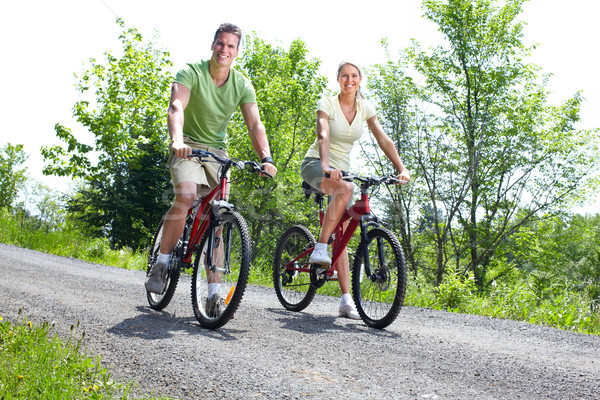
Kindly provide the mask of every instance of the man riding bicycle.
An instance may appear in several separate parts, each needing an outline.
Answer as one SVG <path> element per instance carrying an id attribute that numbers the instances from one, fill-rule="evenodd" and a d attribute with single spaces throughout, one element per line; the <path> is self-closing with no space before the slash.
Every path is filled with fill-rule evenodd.
<path id="1" fill-rule="evenodd" d="M 189 159 L 192 149 L 202 149 L 227 157 L 226 148 L 226 133 L 228 122 L 239 105 L 250 136 L 253 148 L 261 160 L 263 170 L 274 177 L 277 172 L 270 151 L 265 129 L 261 121 L 254 88 L 249 80 L 231 66 L 238 55 L 242 32 L 236 25 L 225 23 L 218 27 L 211 46 L 212 54 L 210 60 L 189 64 L 177 73 L 172 89 L 168 114 L 168 129 L 171 140 L 170 147 L 171 152 L 168 163 L 175 194 L 175 199 L 165 218 L 160 253 L 156 263 L 148 273 L 145 284 L 147 291 L 162 294 L 166 283 L 166 272 L 171 253 L 184 229 L 187 212 L 196 197 L 205 195 L 219 183 L 218 164 L 200 161 L 196 158 Z M 218 280 L 209 284 L 208 301 L 217 302 Z"/>

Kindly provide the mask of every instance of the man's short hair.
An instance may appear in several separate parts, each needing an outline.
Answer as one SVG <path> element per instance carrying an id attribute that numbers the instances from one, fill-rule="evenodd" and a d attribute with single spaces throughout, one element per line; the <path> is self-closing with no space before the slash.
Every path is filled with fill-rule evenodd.
<path id="1" fill-rule="evenodd" d="M 242 33 L 241 29 L 237 26 L 233 24 L 229 23 L 224 23 L 219 26 L 219 27 L 215 33 L 214 37 L 214 41 L 216 41 L 219 34 L 222 33 L 231 33 L 237 36 L 238 38 L 238 45 L 237 47 L 239 48 L 242 38 Z"/>

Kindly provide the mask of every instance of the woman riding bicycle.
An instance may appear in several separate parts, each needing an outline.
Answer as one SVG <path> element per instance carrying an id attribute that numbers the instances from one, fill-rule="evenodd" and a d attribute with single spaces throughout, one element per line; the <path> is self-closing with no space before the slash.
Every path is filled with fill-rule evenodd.
<path id="1" fill-rule="evenodd" d="M 405 168 L 391 139 L 386 135 L 378 121 L 374 107 L 365 99 L 360 90 L 362 75 L 357 65 L 348 61 L 340 63 L 337 73 L 337 80 L 340 86 L 340 91 L 338 95 L 321 99 L 317 104 L 317 138 L 307 152 L 301 166 L 301 177 L 313 187 L 330 196 L 329 206 L 326 211 L 319 238 L 309 262 L 329 266 L 332 262 L 327 250 L 327 244 L 332 233 L 347 207 L 352 204 L 353 183 L 342 180 L 342 170 L 350 171 L 350 152 L 363 134 L 365 121 L 380 147 L 399 173 L 398 179 L 407 183 L 410 179 L 409 171 Z M 342 294 L 338 315 L 353 319 L 360 319 L 351 297 L 349 287 L 349 260 L 346 248 L 336 265 L 338 280 Z"/>

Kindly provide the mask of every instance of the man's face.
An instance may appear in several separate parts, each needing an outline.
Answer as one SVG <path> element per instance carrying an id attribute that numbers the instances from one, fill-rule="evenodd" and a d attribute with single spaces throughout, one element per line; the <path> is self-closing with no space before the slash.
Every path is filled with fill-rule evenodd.
<path id="1" fill-rule="evenodd" d="M 238 37 L 232 33 L 226 33 L 222 32 L 218 34 L 218 35 L 216 40 L 212 43 L 211 50 L 213 51 L 212 60 L 223 66 L 231 66 L 234 60 L 237 56 L 239 51 L 238 47 L 239 41 Z"/>

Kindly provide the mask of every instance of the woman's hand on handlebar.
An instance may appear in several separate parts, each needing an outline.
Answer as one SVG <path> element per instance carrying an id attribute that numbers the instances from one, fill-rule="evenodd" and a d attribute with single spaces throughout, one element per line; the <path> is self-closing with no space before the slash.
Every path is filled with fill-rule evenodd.
<path id="1" fill-rule="evenodd" d="M 335 169 L 336 168 L 326 167 L 328 168 L 323 168 L 322 171 L 324 175 L 325 178 L 332 179 L 339 181 L 341 180 L 343 175 L 341 170 Z"/>
<path id="2" fill-rule="evenodd" d="M 400 182 L 398 183 L 402 185 L 409 183 L 410 181 L 410 175 L 407 169 L 404 169 L 397 177 L 397 178 Z"/>

